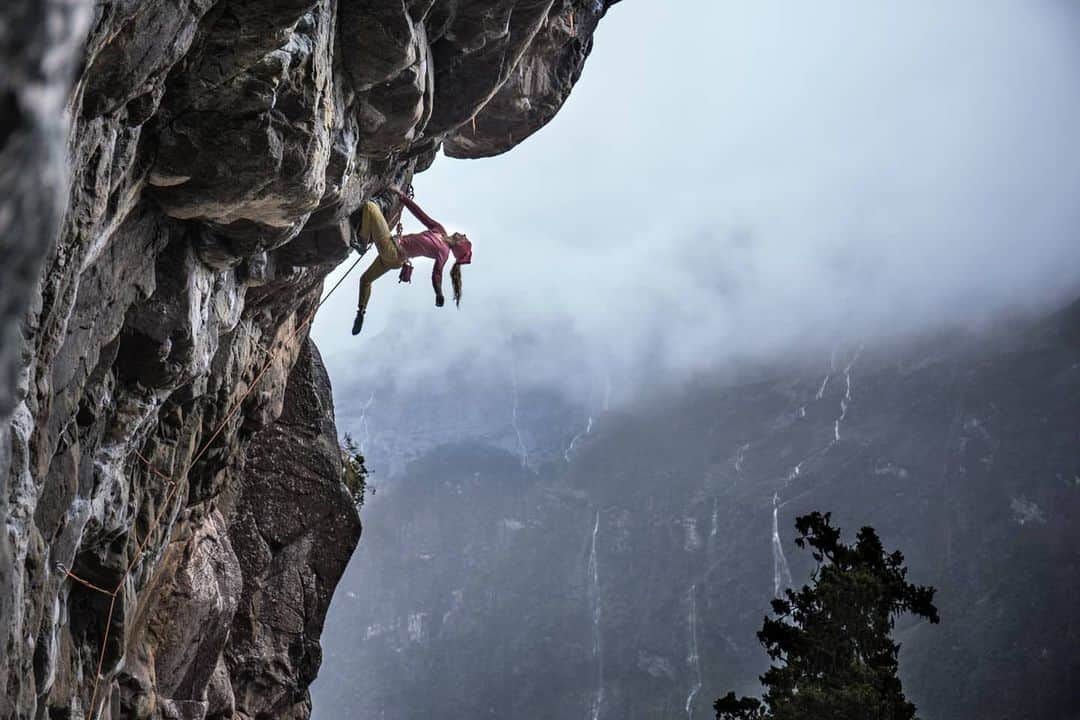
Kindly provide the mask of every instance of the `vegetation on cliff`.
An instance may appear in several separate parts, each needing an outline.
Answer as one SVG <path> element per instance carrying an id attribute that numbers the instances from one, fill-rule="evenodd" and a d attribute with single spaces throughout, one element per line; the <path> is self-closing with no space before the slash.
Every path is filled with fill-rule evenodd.
<path id="1" fill-rule="evenodd" d="M 368 471 L 365 464 L 365 459 L 358 445 L 350 433 L 346 432 L 341 441 L 342 471 L 342 481 L 348 490 L 357 508 L 363 507 L 368 488 Z M 374 494 L 373 486 L 370 491 Z"/>

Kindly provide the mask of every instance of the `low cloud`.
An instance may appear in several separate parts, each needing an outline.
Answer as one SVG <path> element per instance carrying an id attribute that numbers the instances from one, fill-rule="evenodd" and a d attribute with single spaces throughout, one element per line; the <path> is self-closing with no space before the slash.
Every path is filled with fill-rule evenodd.
<path id="1" fill-rule="evenodd" d="M 314 333 L 337 381 L 370 383 L 388 375 L 400 382 L 456 382 L 454 374 L 507 372 L 576 394 L 610 383 L 623 388 L 677 381 L 691 373 L 731 363 L 828 348 L 839 341 L 872 341 L 957 323 L 980 324 L 1002 313 L 1039 311 L 1080 292 L 1080 18 L 1070 2 L 961 1 L 894 5 L 841 1 L 796 8 L 790 3 L 734 4 L 703 0 L 677 3 L 626 3 L 615 6 L 602 26 L 585 75 L 559 118 L 508 156 L 473 163 L 442 159 L 416 182 L 418 202 L 451 228 L 468 231 L 476 246 L 474 264 L 466 268 L 463 307 L 435 310 L 423 259 L 408 287 L 386 276 L 376 286 L 364 336 L 348 336 L 359 268 L 321 314 Z"/>

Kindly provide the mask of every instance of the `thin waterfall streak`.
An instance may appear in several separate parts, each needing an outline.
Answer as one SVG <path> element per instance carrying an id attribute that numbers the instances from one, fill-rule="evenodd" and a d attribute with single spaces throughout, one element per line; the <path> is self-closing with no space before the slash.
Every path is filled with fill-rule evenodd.
<path id="1" fill-rule="evenodd" d="M 851 403 L 852 391 L 851 372 L 858 360 L 864 346 L 860 345 L 852 358 L 844 368 L 845 384 L 845 391 L 840 403 L 840 414 L 834 422 L 834 437 L 832 445 L 840 442 L 841 436 L 840 430 L 843 422 L 846 418 L 847 413 Z"/>
<path id="2" fill-rule="evenodd" d="M 590 434 L 593 422 L 592 416 L 588 416 L 585 429 L 575 435 L 564 452 L 564 458 L 567 463 L 571 463 L 571 455 L 577 443 L 584 437 Z"/>
<path id="3" fill-rule="evenodd" d="M 745 453 L 750 447 L 750 443 L 746 443 L 741 446 L 738 449 L 734 463 L 734 468 L 737 474 L 741 476 L 743 463 L 745 458 Z"/>
<path id="4" fill-rule="evenodd" d="M 864 348 L 864 344 L 861 342 L 853 356 L 851 360 L 845 368 L 845 372 L 848 373 L 852 370 L 858 361 Z"/>
<path id="5" fill-rule="evenodd" d="M 801 468 L 805 460 L 805 459 L 795 465 L 786 477 L 784 485 L 785 489 L 795 480 L 801 476 Z"/>
<path id="6" fill-rule="evenodd" d="M 518 444 L 519 454 L 522 467 L 528 470 L 532 470 L 526 445 L 518 423 L 518 413 L 519 397 L 516 369 L 512 364 L 511 368 L 512 390 L 512 397 L 511 420 Z"/>
<path id="7" fill-rule="evenodd" d="M 358 447 L 361 454 L 365 454 L 367 450 L 367 444 L 369 436 L 369 421 L 367 414 L 375 399 L 376 394 L 376 390 L 373 389 L 369 398 L 361 408 L 361 414 L 359 420 L 359 424 L 361 432 L 361 436 L 358 442 Z"/>
<path id="8" fill-rule="evenodd" d="M 783 588 L 793 586 L 792 578 L 780 539 L 778 514 L 779 510 L 779 497 L 774 492 L 773 503 L 772 540 L 771 540 L 774 563 L 774 597 L 780 597 Z"/>
<path id="9" fill-rule="evenodd" d="M 688 619 L 689 637 L 687 662 L 693 673 L 694 682 L 688 693 L 685 704 L 685 710 L 688 720 L 693 720 L 694 701 L 703 684 L 697 637 L 696 583 L 689 589 L 689 614 Z"/>
<path id="10" fill-rule="evenodd" d="M 815 396 L 815 400 L 821 400 L 824 396 L 825 391 L 827 387 L 831 374 L 826 374 L 820 387 L 818 391 Z"/>
<path id="11" fill-rule="evenodd" d="M 604 674 L 600 626 L 602 617 L 602 606 L 600 594 L 597 548 L 600 518 L 600 513 L 597 509 L 591 540 L 590 552 L 587 570 L 592 616 L 592 653 L 595 666 L 597 683 L 591 707 L 591 720 L 599 720 L 604 698 Z"/>

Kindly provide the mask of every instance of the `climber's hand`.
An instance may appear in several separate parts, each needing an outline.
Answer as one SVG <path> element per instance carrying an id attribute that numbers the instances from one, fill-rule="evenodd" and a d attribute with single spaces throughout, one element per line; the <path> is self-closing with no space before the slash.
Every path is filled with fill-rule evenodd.
<path id="1" fill-rule="evenodd" d="M 440 295 L 436 295 L 436 299 L 435 301 L 436 307 L 443 307 L 445 303 L 445 299 L 443 295 L 439 294 Z"/>

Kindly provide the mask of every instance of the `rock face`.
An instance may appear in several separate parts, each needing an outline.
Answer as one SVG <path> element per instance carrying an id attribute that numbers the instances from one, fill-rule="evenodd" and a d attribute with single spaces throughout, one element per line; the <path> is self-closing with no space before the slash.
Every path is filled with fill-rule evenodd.
<path id="1" fill-rule="evenodd" d="M 549 120 L 567 95 L 591 47 L 591 33 L 609 3 L 587 0 L 193 0 L 185 3 L 72 0 L 14 0 L 0 6 L 0 473 L 0 648 L 0 717 L 305 717 L 306 690 L 319 664 L 317 638 L 328 599 L 358 531 L 355 514 L 342 499 L 326 382 L 306 333 L 328 273 L 347 256 L 356 209 L 387 183 L 407 184 L 444 146 L 456 157 L 479 157 L 510 149 Z"/>
<path id="2" fill-rule="evenodd" d="M 4 66 L 0 76 L 0 186 L 5 192 L 0 221 L 3 254 L 0 272 L 0 421 L 9 417 L 14 406 L 16 382 L 22 362 L 18 327 L 31 301 L 42 260 L 58 228 L 65 204 L 66 167 L 63 148 L 66 125 L 62 120 L 69 78 L 79 57 L 90 14 L 88 1 L 43 0 L 8 4 L 0 10 L 0 57 Z"/>
<path id="3" fill-rule="evenodd" d="M 328 377 L 315 349 L 309 342 L 289 377 L 283 412 L 274 425 L 259 433 L 247 447 L 243 475 L 230 517 L 229 534 L 245 581 L 224 657 L 239 718 L 307 718 L 311 705 L 306 689 L 314 679 L 321 660 L 320 635 L 330 599 L 360 535 L 360 526 L 352 506 L 352 499 L 339 480 L 342 471 Z"/>

